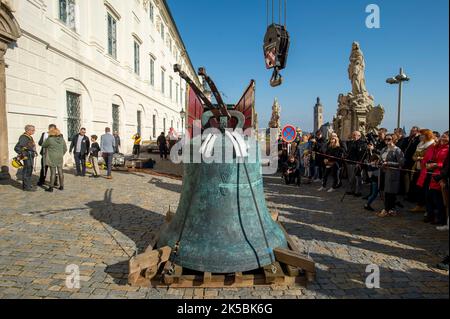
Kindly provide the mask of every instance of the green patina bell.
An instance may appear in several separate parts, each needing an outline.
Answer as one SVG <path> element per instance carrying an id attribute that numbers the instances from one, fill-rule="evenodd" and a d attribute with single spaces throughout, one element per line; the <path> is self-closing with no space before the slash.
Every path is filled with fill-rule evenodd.
<path id="1" fill-rule="evenodd" d="M 160 248 L 166 246 L 173 247 L 170 261 L 184 268 L 202 272 L 221 273 L 246 272 L 270 265 L 275 262 L 273 250 L 277 248 L 287 248 L 287 242 L 283 230 L 272 218 L 267 208 L 264 194 L 261 163 L 258 144 L 249 138 L 245 138 L 236 132 L 230 133 L 227 128 L 244 130 L 255 127 L 255 83 L 252 81 L 239 102 L 232 107 L 225 105 L 215 84 L 203 68 L 199 68 L 199 73 L 209 85 L 219 107 L 214 106 L 186 73 L 181 70 L 181 66 L 175 64 L 174 69 L 189 84 L 188 105 L 188 135 L 194 137 L 184 148 L 184 177 L 181 197 L 177 211 L 171 222 L 162 228 L 157 246 Z M 200 127 L 207 138 L 203 140 L 200 135 L 195 134 L 195 127 Z M 216 133 L 209 134 L 203 130 L 215 127 Z M 199 153 L 199 144 L 202 155 L 198 161 L 192 161 Z M 211 161 L 211 157 L 217 158 L 222 156 L 221 160 Z"/>
<path id="2" fill-rule="evenodd" d="M 287 248 L 287 243 L 284 233 L 277 223 L 273 221 L 266 205 L 259 152 L 255 151 L 257 155 L 254 160 L 245 159 L 246 164 L 240 163 L 236 160 L 232 163 L 217 163 L 209 164 L 204 162 L 191 164 L 184 164 L 184 177 L 181 197 L 177 212 L 172 221 L 161 230 L 158 247 L 170 246 L 175 247 L 177 242 L 180 242 L 179 249 L 173 260 L 176 264 L 188 269 L 205 272 L 220 273 L 242 272 L 254 270 L 271 264 L 275 261 L 273 249 L 280 247 Z M 224 140 L 227 138 L 223 135 L 214 142 L 216 150 L 221 147 L 225 148 Z"/>

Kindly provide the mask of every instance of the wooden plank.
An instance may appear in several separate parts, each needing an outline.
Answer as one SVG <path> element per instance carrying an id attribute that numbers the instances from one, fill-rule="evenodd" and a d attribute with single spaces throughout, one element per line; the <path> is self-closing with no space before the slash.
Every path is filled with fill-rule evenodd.
<path id="1" fill-rule="evenodd" d="M 169 261 L 165 264 L 164 269 L 164 273 L 166 273 L 164 277 L 164 282 L 166 285 L 170 285 L 174 283 L 179 283 L 183 280 L 181 278 L 182 276 L 182 267 L 178 265 L 174 264 L 173 263 L 174 270 L 171 276 L 168 272 L 171 267 L 172 267 L 172 263 Z"/>
<path id="2" fill-rule="evenodd" d="M 298 277 L 300 274 L 300 270 L 301 272 L 300 268 L 285 264 L 287 272 L 290 277 Z"/>
<path id="3" fill-rule="evenodd" d="M 210 283 L 212 278 L 212 276 L 211 272 L 204 272 L 203 277 L 203 283 L 206 284 Z"/>
<path id="4" fill-rule="evenodd" d="M 280 284 L 284 283 L 285 277 L 284 273 L 279 263 L 275 262 L 271 265 L 263 267 L 264 271 L 265 279 L 267 284 Z M 277 270 L 274 273 L 273 270 Z"/>
<path id="5" fill-rule="evenodd" d="M 275 248 L 274 252 L 276 260 L 282 263 L 292 266 L 300 268 L 308 272 L 315 273 L 315 264 L 313 260 L 307 256 L 293 251 L 281 248 Z"/>
<path id="6" fill-rule="evenodd" d="M 242 283 L 244 278 L 243 277 L 243 273 L 241 272 L 236 272 L 235 275 L 235 282 L 236 284 L 240 284 Z"/>

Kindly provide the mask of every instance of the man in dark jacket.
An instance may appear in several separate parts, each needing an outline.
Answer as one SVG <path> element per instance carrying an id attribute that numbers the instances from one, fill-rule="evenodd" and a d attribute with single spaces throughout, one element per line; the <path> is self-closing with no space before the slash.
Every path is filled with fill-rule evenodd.
<path id="1" fill-rule="evenodd" d="M 116 130 L 113 134 L 115 141 L 114 153 L 116 154 L 120 153 L 121 141 L 119 134 Z"/>
<path id="2" fill-rule="evenodd" d="M 385 138 L 386 135 L 388 131 L 384 128 L 380 128 L 378 132 L 378 136 L 376 140 L 375 141 L 375 149 L 379 152 L 380 152 L 386 147 Z"/>
<path id="3" fill-rule="evenodd" d="M 404 153 L 405 157 L 405 165 L 403 169 L 412 170 L 415 163 L 413 157 L 420 142 L 420 128 L 416 127 L 411 128 L 410 135 L 405 139 L 401 148 Z M 416 201 L 415 196 L 415 192 L 413 195 L 410 191 L 410 189 L 415 189 L 414 184 L 412 186 L 412 172 L 404 172 L 403 177 L 404 189 L 407 199 L 412 202 Z"/>
<path id="4" fill-rule="evenodd" d="M 45 161 L 46 153 L 46 149 L 42 148 L 41 149 L 40 153 L 41 157 L 41 164 L 40 177 L 37 185 L 40 186 L 44 186 L 48 170 L 48 165 L 46 165 Z M 45 142 L 48 137 L 48 132 L 45 132 L 41 135 L 40 141 L 39 139 L 38 145 L 42 147 L 43 143 Z M 58 127 L 54 124 L 50 124 L 48 128 L 49 132 L 51 129 L 55 129 Z"/>
<path id="5" fill-rule="evenodd" d="M 325 154 L 327 145 L 327 143 L 323 137 L 322 133 L 319 129 L 316 133 L 315 138 L 315 142 L 312 146 L 312 151 L 315 158 L 314 165 L 314 172 L 315 170 L 314 177 L 315 181 L 320 181 L 322 180 L 325 167 L 324 162 L 324 156 L 321 154 Z"/>
<path id="6" fill-rule="evenodd" d="M 159 137 L 158 136 L 157 142 L 160 152 L 160 158 L 163 159 L 167 159 L 168 155 L 168 153 L 167 140 L 164 132 L 163 131 Z"/>
<path id="7" fill-rule="evenodd" d="M 23 190 L 30 192 L 35 191 L 32 186 L 32 179 L 34 160 L 37 154 L 36 151 L 36 145 L 32 136 L 34 135 L 35 131 L 35 127 L 32 125 L 26 125 L 25 128 L 25 132 L 20 136 L 19 140 L 14 149 L 15 151 L 23 162 L 22 176 L 23 182 Z"/>
<path id="8" fill-rule="evenodd" d="M 362 167 L 360 163 L 362 162 L 365 156 L 367 149 L 367 143 L 362 139 L 362 135 L 359 131 L 355 131 L 352 135 L 352 139 L 347 144 L 347 170 L 349 182 L 347 193 L 349 195 L 353 195 L 357 197 L 361 197 L 362 179 Z"/>
<path id="9" fill-rule="evenodd" d="M 74 152 L 74 156 L 76 167 L 76 172 L 77 170 L 76 176 L 86 176 L 86 156 L 88 155 L 90 147 L 90 143 L 89 139 L 86 135 L 86 129 L 81 127 L 79 134 L 75 135 L 72 139 L 70 147 L 69 152 L 70 153 Z"/>

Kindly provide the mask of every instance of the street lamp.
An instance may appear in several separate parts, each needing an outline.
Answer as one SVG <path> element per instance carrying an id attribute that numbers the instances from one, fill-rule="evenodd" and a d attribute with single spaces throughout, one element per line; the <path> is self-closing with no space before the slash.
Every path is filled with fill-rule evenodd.
<path id="1" fill-rule="evenodd" d="M 390 78 L 389 77 L 386 81 L 387 83 L 393 85 L 398 84 L 399 86 L 398 108 L 398 115 L 397 128 L 400 128 L 401 122 L 401 118 L 402 98 L 402 92 L 403 82 L 409 82 L 410 78 L 404 73 L 403 68 L 400 68 L 400 74 L 394 77 Z"/>
<path id="2" fill-rule="evenodd" d="M 182 120 L 182 126 L 183 134 L 185 129 L 184 123 L 185 117 L 186 117 L 186 113 L 184 109 L 183 108 L 180 112 L 180 116 Z"/>

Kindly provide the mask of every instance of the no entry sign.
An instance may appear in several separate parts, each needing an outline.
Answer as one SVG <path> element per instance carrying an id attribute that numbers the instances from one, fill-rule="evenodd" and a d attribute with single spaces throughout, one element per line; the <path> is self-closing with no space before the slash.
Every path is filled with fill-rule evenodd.
<path id="1" fill-rule="evenodd" d="M 295 129 L 295 127 L 291 125 L 288 125 L 284 127 L 282 131 L 282 137 L 283 141 L 287 143 L 291 143 L 295 141 L 297 137 L 296 127 Z"/>

